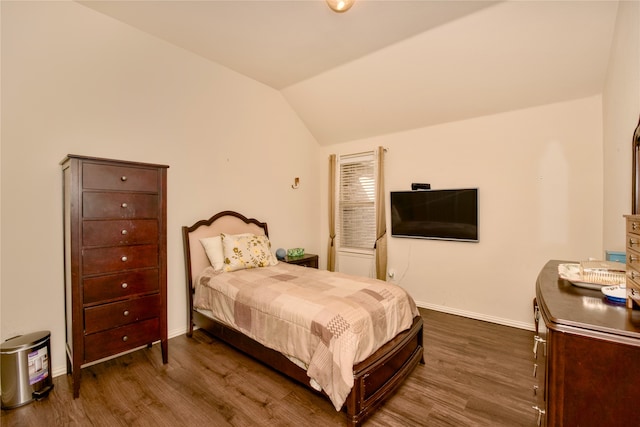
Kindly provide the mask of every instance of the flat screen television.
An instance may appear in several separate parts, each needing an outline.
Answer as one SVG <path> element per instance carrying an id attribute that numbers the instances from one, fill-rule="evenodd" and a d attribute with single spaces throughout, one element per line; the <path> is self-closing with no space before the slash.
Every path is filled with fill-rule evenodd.
<path id="1" fill-rule="evenodd" d="M 391 216 L 391 235 L 397 237 L 465 241 L 478 242 L 478 189 L 474 188 L 463 189 L 424 190 L 408 191 L 394 191 L 390 193 Z"/>

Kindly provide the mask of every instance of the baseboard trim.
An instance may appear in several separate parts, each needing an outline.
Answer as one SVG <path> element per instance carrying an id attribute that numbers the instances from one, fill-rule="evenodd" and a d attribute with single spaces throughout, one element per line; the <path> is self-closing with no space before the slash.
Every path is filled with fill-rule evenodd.
<path id="1" fill-rule="evenodd" d="M 423 302 L 416 301 L 416 306 L 427 309 L 446 313 L 478 320 L 526 330 L 535 331 L 535 327 L 533 323 L 519 322 L 508 319 L 486 315 L 481 313 L 471 312 L 450 307 Z"/>

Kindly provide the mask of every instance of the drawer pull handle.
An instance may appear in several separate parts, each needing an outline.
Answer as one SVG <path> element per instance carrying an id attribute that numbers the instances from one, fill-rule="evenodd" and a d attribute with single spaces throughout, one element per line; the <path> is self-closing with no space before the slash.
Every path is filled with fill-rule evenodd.
<path id="1" fill-rule="evenodd" d="M 537 425 L 537 426 L 541 426 L 542 419 L 542 415 L 546 414 L 545 413 L 545 410 L 542 409 L 537 406 L 533 406 L 532 408 L 538 412 Z"/>
<path id="2" fill-rule="evenodd" d="M 129 311 L 127 310 L 126 309 L 123 313 L 124 316 L 128 316 L 129 315 Z"/>
<path id="3" fill-rule="evenodd" d="M 129 232 L 125 229 L 123 229 L 122 231 L 121 229 L 121 234 L 123 235 L 127 235 L 128 233 Z"/>
<path id="4" fill-rule="evenodd" d="M 634 222 L 632 222 L 631 227 L 633 231 L 634 229 L 634 231 L 638 229 L 640 225 L 640 223 Z"/>
<path id="5" fill-rule="evenodd" d="M 630 255 L 629 258 L 629 263 L 633 263 L 638 261 L 638 257 L 634 256 L 635 255 Z"/>
<path id="6" fill-rule="evenodd" d="M 127 176 L 121 176 L 121 181 L 123 182 L 127 181 Z"/>
<path id="7" fill-rule="evenodd" d="M 538 364 L 536 363 L 534 363 L 533 373 L 533 377 L 536 377 L 537 376 L 537 372 Z"/>
<path id="8" fill-rule="evenodd" d="M 127 208 L 128 206 L 126 202 L 123 202 L 121 205 L 122 208 Z"/>
<path id="9" fill-rule="evenodd" d="M 533 388 L 533 392 L 534 396 L 537 396 L 537 394 L 539 387 L 538 385 L 534 385 Z"/>
<path id="10" fill-rule="evenodd" d="M 632 280 L 636 280 L 636 278 L 640 275 L 634 271 L 632 271 L 628 273 L 628 275 Z"/>
<path id="11" fill-rule="evenodd" d="M 124 342 L 128 341 L 128 335 L 127 337 L 126 335 L 122 337 L 122 341 Z"/>
<path id="12" fill-rule="evenodd" d="M 537 359 L 538 351 L 538 344 L 542 343 L 544 347 L 544 355 L 546 355 L 546 340 L 544 339 L 539 336 L 535 336 L 534 339 L 534 346 L 533 348 L 534 358 Z"/>
<path id="13" fill-rule="evenodd" d="M 125 256 L 122 256 L 121 259 L 122 262 L 125 262 L 129 259 Z"/>
<path id="14" fill-rule="evenodd" d="M 121 286 L 124 290 L 125 289 L 128 287 L 128 283 L 124 282 L 126 283 L 122 283 Z"/>
<path id="15" fill-rule="evenodd" d="M 632 238 L 630 238 L 629 241 L 629 247 L 633 247 L 638 245 L 638 240 L 636 240 Z"/>

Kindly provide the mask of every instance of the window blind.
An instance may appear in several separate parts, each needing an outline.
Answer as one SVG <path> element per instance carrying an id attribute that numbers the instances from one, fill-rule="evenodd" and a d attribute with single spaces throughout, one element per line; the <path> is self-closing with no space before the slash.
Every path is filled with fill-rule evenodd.
<path id="1" fill-rule="evenodd" d="M 373 250 L 375 242 L 376 223 L 375 206 L 375 159 L 374 152 L 355 155 L 341 156 L 339 163 L 339 182 L 338 219 L 337 236 L 340 249 L 350 249 Z"/>

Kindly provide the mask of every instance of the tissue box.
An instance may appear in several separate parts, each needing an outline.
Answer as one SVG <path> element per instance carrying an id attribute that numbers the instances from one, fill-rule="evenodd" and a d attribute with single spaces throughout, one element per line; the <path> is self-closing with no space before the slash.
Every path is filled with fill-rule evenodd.
<path id="1" fill-rule="evenodd" d="M 626 263 L 626 253 L 624 252 L 611 251 L 607 250 L 606 253 L 606 260 L 610 261 L 614 261 L 624 263 Z"/>
<path id="2" fill-rule="evenodd" d="M 304 255 L 304 248 L 293 248 L 287 250 L 287 256 L 290 257 L 299 257 Z"/>

